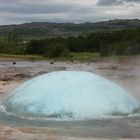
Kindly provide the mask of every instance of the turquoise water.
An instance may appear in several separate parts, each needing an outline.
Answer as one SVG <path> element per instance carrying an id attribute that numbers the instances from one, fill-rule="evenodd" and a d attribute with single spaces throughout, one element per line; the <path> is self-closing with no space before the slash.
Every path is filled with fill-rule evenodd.
<path id="1" fill-rule="evenodd" d="M 140 118 L 139 101 L 132 96 L 126 91 L 119 86 L 112 82 L 102 77 L 92 73 L 87 72 L 71 71 L 63 71 L 59 72 L 54 72 L 36 77 L 26 82 L 14 91 L 2 102 L 0 110 L 0 124 L 14 127 L 18 126 L 22 127 L 23 126 L 51 127 L 58 129 L 60 134 L 67 134 L 73 136 L 79 136 L 110 137 L 140 137 Z"/>
<path id="2" fill-rule="evenodd" d="M 42 75 L 32 79 L 26 82 L 14 91 L 11 94 L 2 104 L 1 108 L 7 112 L 15 114 L 21 117 L 40 117 L 53 119 L 70 120 L 83 120 L 107 118 L 107 117 L 117 115 L 127 115 L 131 114 L 140 107 L 139 101 L 126 92 L 126 91 L 119 86 L 112 82 L 102 77 L 92 73 L 87 72 L 75 71 L 61 71 L 59 72 L 54 72 Z"/>

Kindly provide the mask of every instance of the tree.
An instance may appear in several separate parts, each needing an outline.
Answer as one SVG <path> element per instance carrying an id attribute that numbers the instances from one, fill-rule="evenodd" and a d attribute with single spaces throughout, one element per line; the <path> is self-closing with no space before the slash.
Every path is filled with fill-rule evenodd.
<path id="1" fill-rule="evenodd" d="M 47 49 L 45 54 L 43 54 L 47 57 L 51 58 L 55 58 L 62 57 L 60 58 L 65 57 L 63 58 L 67 57 L 70 57 L 70 52 L 68 48 L 63 44 L 59 43 L 53 43 L 49 45 Z"/>

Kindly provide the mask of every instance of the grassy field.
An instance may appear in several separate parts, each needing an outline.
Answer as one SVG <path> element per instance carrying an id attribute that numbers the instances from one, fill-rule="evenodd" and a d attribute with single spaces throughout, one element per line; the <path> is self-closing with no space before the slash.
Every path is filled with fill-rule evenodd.
<path id="1" fill-rule="evenodd" d="M 99 54 L 97 53 L 89 53 L 86 52 L 82 53 L 71 53 L 73 59 L 78 60 L 91 60 L 99 58 L 101 58 Z"/>
<path id="2" fill-rule="evenodd" d="M 42 60 L 45 58 L 39 55 L 20 55 L 6 54 L 0 54 L 0 60 Z"/>
<path id="3" fill-rule="evenodd" d="M 49 58 L 44 57 L 40 55 L 18 55 L 4 54 L 0 54 L 0 60 L 49 60 Z M 73 57 L 69 58 L 56 58 L 59 60 L 67 60 L 71 59 L 78 60 L 89 60 L 96 59 L 100 57 L 98 53 L 88 53 L 84 52 L 86 53 L 71 53 L 71 56 Z"/>
<path id="4" fill-rule="evenodd" d="M 92 61 L 96 60 L 94 61 L 98 60 L 96 61 L 100 60 L 104 60 L 109 59 L 109 60 L 116 59 L 126 59 L 131 58 L 140 57 L 139 55 L 131 56 L 133 55 L 129 56 L 119 56 L 103 57 L 99 57 L 101 56 L 97 53 L 89 53 L 86 52 L 82 53 L 71 53 L 71 56 L 73 57 L 69 58 L 57 58 L 57 60 L 73 60 L 86 61 L 90 61 L 94 60 Z M 1 62 L 3 60 L 27 60 L 31 61 L 42 60 L 50 60 L 49 58 L 39 55 L 18 55 L 4 54 L 0 54 L 0 58 Z"/>

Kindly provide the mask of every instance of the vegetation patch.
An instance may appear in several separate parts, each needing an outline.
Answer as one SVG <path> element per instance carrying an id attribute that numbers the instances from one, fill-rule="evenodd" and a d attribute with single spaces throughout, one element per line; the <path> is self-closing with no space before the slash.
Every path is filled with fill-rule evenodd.
<path id="1" fill-rule="evenodd" d="M 140 54 L 140 29 L 133 29 L 131 30 L 124 30 L 112 31 L 100 32 L 92 33 L 88 35 L 84 36 L 70 37 L 64 38 L 60 37 L 48 39 L 44 39 L 36 40 L 38 39 L 31 40 L 27 42 L 23 41 L 20 34 L 15 33 L 11 33 L 6 37 L 0 38 L 0 52 L 1 54 L 5 54 L 32 55 L 38 55 L 44 57 L 50 58 L 51 59 L 56 58 L 65 59 L 63 58 L 69 59 L 73 58 L 78 59 L 88 59 L 97 57 L 102 56 L 100 57 L 107 56 L 119 56 L 136 55 Z"/>

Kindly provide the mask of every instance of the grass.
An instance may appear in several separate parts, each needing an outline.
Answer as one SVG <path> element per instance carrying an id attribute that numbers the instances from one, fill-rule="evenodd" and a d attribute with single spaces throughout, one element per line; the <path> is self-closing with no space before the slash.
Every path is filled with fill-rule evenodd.
<path id="1" fill-rule="evenodd" d="M 6 54 L 0 54 L 0 60 L 49 60 L 49 58 L 43 57 L 45 56 L 37 55 L 20 55 Z M 77 60 L 90 60 L 94 59 L 99 58 L 99 54 L 97 53 L 89 53 L 86 52 L 82 53 L 71 53 L 71 56 L 73 57 L 67 58 L 56 58 L 59 60 L 68 60 L 72 59 Z"/>
<path id="2" fill-rule="evenodd" d="M 92 53 L 88 52 L 85 52 L 81 53 L 71 53 L 73 59 L 78 60 L 91 60 L 100 58 L 100 57 L 99 53 Z"/>
<path id="3" fill-rule="evenodd" d="M 131 56 L 133 55 L 127 56 L 114 56 L 104 57 L 100 57 L 99 53 L 93 53 L 85 52 L 83 53 L 71 53 L 71 56 L 73 57 L 67 58 L 57 58 L 57 60 L 64 60 L 62 61 L 68 60 L 72 60 L 70 59 L 82 61 L 99 60 L 104 60 L 108 59 L 106 60 L 110 59 L 108 60 L 118 59 L 122 60 L 134 57 L 139 57 L 139 55 Z M 31 61 L 44 60 L 49 60 L 49 58 L 39 55 L 21 55 L 5 54 L 0 54 L 0 60 L 27 60 Z"/>
<path id="4" fill-rule="evenodd" d="M 20 55 L 6 54 L 0 54 L 0 60 L 42 60 L 45 58 L 43 56 L 39 55 Z"/>

